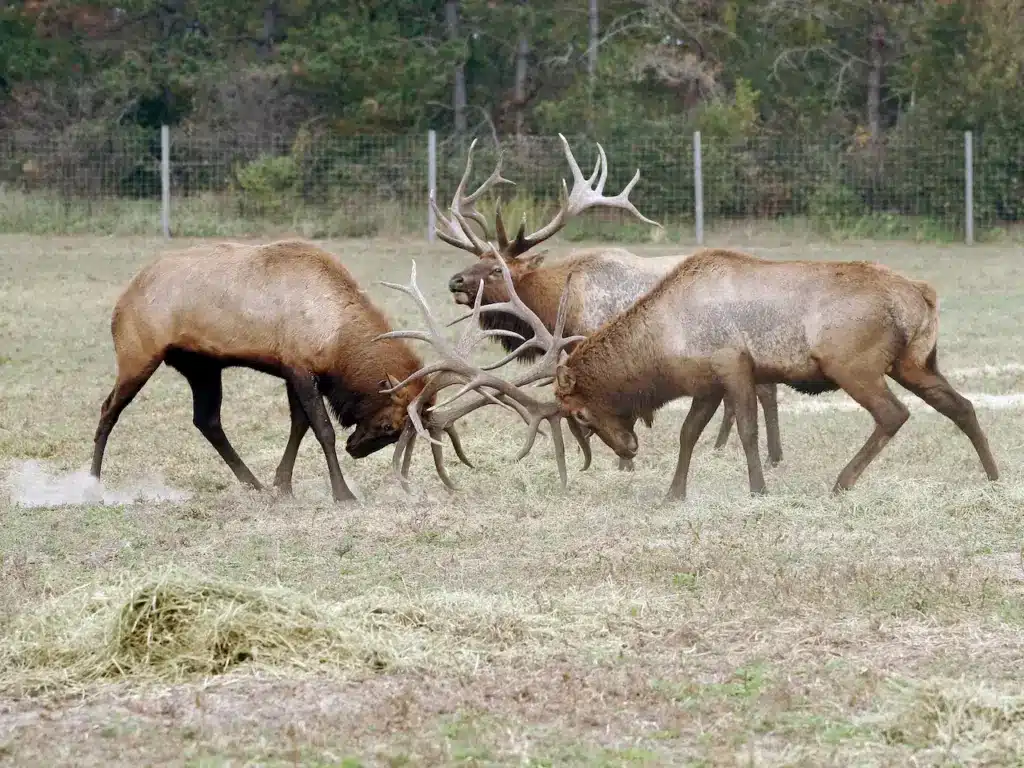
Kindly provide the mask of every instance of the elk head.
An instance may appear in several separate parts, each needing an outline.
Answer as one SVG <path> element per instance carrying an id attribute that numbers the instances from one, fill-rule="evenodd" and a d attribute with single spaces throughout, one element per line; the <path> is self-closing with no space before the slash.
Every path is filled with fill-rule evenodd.
<path id="1" fill-rule="evenodd" d="M 630 460 L 634 458 L 638 449 L 638 442 L 634 429 L 637 420 L 635 416 L 618 413 L 615 409 L 588 395 L 579 385 L 570 360 L 558 366 L 555 375 L 555 395 L 559 408 L 565 415 L 570 416 L 582 427 L 587 437 L 591 434 L 596 434 L 621 459 Z"/>
<path id="2" fill-rule="evenodd" d="M 378 383 L 378 387 L 382 394 L 373 398 L 373 404 L 368 407 L 366 415 L 356 421 L 356 427 L 346 440 L 346 452 L 355 459 L 363 458 L 399 441 L 408 419 L 408 409 L 410 404 L 423 388 L 422 382 L 418 382 L 408 387 L 393 391 L 386 391 L 398 384 L 399 380 L 385 372 L 385 378 Z M 433 404 L 433 398 L 423 404 L 428 407 Z"/>
<path id="3" fill-rule="evenodd" d="M 544 253 L 527 253 L 558 232 L 574 217 L 592 207 L 618 208 L 628 211 L 642 221 L 656 226 L 660 225 L 642 215 L 627 198 L 640 177 L 639 168 L 632 179 L 618 195 L 606 197 L 603 192 L 608 170 L 606 153 L 598 142 L 598 156 L 594 170 L 589 178 L 585 178 L 564 136 L 558 134 L 573 177 L 571 193 L 562 179 L 560 209 L 548 224 L 531 234 L 527 234 L 525 213 L 516 235 L 509 240 L 499 204 L 495 216 L 496 242 L 490 242 L 486 220 L 474 205 L 485 192 L 496 184 L 514 184 L 501 176 L 502 157 L 500 153 L 494 171 L 473 193 L 467 195 L 465 191 L 472 169 L 472 154 L 476 140 L 470 145 L 465 169 L 450 206 L 450 219 L 443 216 L 432 195 L 430 203 L 440 224 L 435 230 L 440 238 L 449 244 L 476 255 L 480 261 L 450 277 L 448 286 L 456 303 L 469 306 L 479 289 L 483 285 L 483 304 L 489 304 L 509 301 L 500 261 L 506 265 L 514 284 L 544 263 Z M 475 222 L 483 231 L 482 237 L 472 229 L 470 222 Z"/>

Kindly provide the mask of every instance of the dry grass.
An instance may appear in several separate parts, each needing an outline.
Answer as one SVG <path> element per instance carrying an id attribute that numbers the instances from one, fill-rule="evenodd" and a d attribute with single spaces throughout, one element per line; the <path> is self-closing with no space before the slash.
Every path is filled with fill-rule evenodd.
<path id="1" fill-rule="evenodd" d="M 681 412 L 667 411 L 642 438 L 635 474 L 617 473 L 611 453 L 599 446 L 591 472 L 574 473 L 562 494 L 547 444 L 512 465 L 521 430 L 503 413 L 482 413 L 462 430 L 478 469 L 452 468 L 461 493 L 446 495 L 419 447 L 413 497 L 404 496 L 388 475 L 389 452 L 341 464 L 362 502 L 345 508 L 331 504 L 320 447 L 308 437 L 296 468 L 294 501 L 244 491 L 191 423 L 189 389 L 176 373 L 162 369 L 123 416 L 107 448 L 105 502 L 29 507 L 15 503 L 28 459 L 52 472 L 73 473 L 87 465 L 99 405 L 113 381 L 108 312 L 123 282 L 166 244 L 156 240 L 0 237 L 0 469 L 9 487 L 0 499 L 0 762 L 22 765 L 362 765 L 489 764 L 567 765 L 1005 765 L 1019 763 L 1024 746 L 1022 521 L 1024 517 L 1024 405 L 992 397 L 979 402 L 979 413 L 1004 477 L 988 484 L 965 437 L 929 410 L 918 410 L 850 495 L 827 496 L 836 474 L 870 430 L 867 413 L 791 408 L 810 399 L 786 392 L 782 410 L 783 465 L 768 474 L 770 496 L 751 499 L 736 435 L 720 455 L 710 449 L 717 417 L 697 450 L 686 505 L 660 505 L 672 469 Z M 864 245 L 818 248 L 777 241 L 760 252 L 831 258 L 873 258 L 934 282 L 942 297 L 941 364 L 964 393 L 998 396 L 1024 392 L 1019 355 L 1024 296 L 1019 249 Z M 329 243 L 400 326 L 420 323 L 410 303 L 373 280 L 405 280 L 414 257 L 427 295 L 444 318 L 458 315 L 443 289 L 447 276 L 465 262 L 459 253 L 414 242 L 351 240 Z M 233 370 L 225 376 L 225 430 L 256 475 L 269 479 L 287 439 L 287 405 L 280 381 Z"/>

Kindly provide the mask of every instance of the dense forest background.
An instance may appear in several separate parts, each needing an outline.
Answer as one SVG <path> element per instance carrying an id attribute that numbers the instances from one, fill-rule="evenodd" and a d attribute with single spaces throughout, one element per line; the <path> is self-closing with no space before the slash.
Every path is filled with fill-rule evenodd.
<path id="1" fill-rule="evenodd" d="M 435 129 L 445 138 L 473 135 L 504 141 L 565 133 L 632 148 L 627 163 L 643 161 L 644 175 L 658 189 L 659 146 L 686 152 L 692 130 L 700 130 L 713 155 L 715 146 L 768 146 L 773 158 L 749 162 L 789 164 L 790 147 L 809 143 L 848 155 L 858 179 L 852 190 L 832 190 L 842 200 L 878 188 L 899 164 L 916 163 L 915 188 L 891 193 L 907 200 L 962 195 L 963 131 L 975 131 L 993 189 L 978 191 L 979 204 L 994 218 L 1019 221 L 1024 212 L 1024 0 L 397 0 L 381 1 L 271 0 L 27 0 L 6 3 L 0 11 L 0 133 L 36 143 L 42 137 L 95 150 L 90 142 L 149 137 L 164 123 L 193 148 L 242 142 L 276 142 L 295 167 L 266 163 L 233 176 L 235 184 L 310 191 L 312 184 L 295 149 L 345 137 L 403 137 Z M 946 148 L 950 158 L 921 165 L 921 154 Z"/>

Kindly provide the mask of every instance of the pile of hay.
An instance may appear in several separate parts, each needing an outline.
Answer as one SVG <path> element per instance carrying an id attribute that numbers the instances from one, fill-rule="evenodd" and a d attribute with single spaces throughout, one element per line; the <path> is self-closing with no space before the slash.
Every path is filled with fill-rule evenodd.
<path id="1" fill-rule="evenodd" d="M 531 659 L 585 646 L 591 655 L 618 654 L 625 643 L 620 634 L 632 631 L 638 603 L 628 594 L 571 593 L 539 603 L 534 596 L 441 591 L 411 594 L 381 588 L 340 602 L 320 602 L 286 588 L 246 586 L 217 581 L 171 568 L 152 576 L 130 577 L 112 589 L 83 588 L 31 608 L 0 629 L 0 694 L 74 690 L 102 680 L 169 681 L 222 674 L 238 668 L 343 674 L 348 677 L 402 670 L 470 670 L 496 659 Z M 665 623 L 675 625 L 680 605 L 661 605 Z"/>
<path id="2" fill-rule="evenodd" d="M 147 584 L 133 593 L 118 613 L 108 644 L 111 667 L 121 674 L 138 672 L 143 669 L 169 671 L 182 674 L 219 674 L 238 664 L 248 662 L 278 666 L 306 666 L 326 663 L 335 666 L 348 666 L 358 655 L 345 632 L 307 600 L 297 594 L 212 583 L 175 580 Z"/>
<path id="3" fill-rule="evenodd" d="M 282 589 L 254 588 L 210 581 L 170 572 L 134 587 L 125 585 L 112 596 L 79 590 L 15 620 L 0 646 L 0 690 L 35 691 L 124 676 L 170 679 L 221 674 L 241 664 L 306 670 L 323 667 L 377 671 L 391 667 L 393 651 L 369 632 L 357 616 L 344 616 L 297 593 Z"/>

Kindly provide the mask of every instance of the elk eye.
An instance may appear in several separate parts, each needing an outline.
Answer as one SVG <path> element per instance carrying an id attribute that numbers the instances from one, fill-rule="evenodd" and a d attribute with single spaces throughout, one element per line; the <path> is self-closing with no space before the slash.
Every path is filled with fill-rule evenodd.
<path id="1" fill-rule="evenodd" d="M 588 415 L 587 410 L 581 409 L 576 411 L 574 415 L 577 421 L 585 425 L 588 423 Z"/>
<path id="2" fill-rule="evenodd" d="M 493 276 L 497 276 L 501 275 L 501 270 L 499 266 L 498 268 L 496 268 L 492 269 L 491 274 Z"/>

